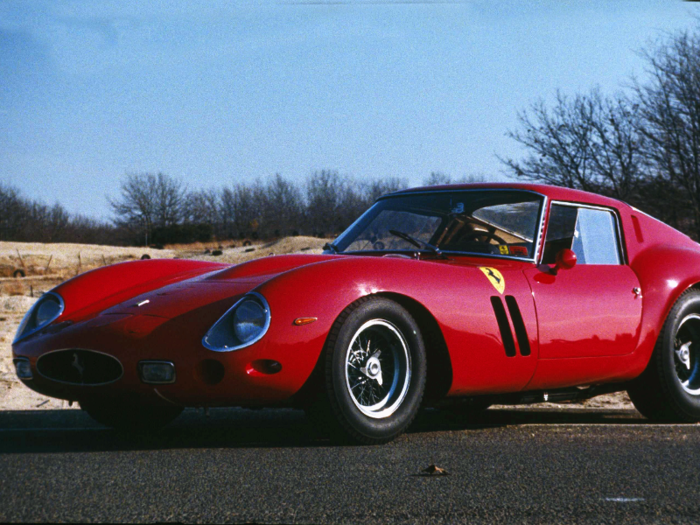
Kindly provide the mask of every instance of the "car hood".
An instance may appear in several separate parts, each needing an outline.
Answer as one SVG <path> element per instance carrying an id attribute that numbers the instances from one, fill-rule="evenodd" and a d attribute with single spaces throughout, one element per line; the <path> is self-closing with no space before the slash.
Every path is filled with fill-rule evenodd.
<path id="1" fill-rule="evenodd" d="M 239 297 L 266 281 L 282 273 L 299 267 L 321 262 L 338 256 L 310 255 L 286 255 L 284 256 L 272 256 L 255 260 L 161 287 L 133 297 L 103 311 L 101 315 L 144 315 L 171 319 L 188 312 L 220 302 L 224 310 L 231 306 Z"/>

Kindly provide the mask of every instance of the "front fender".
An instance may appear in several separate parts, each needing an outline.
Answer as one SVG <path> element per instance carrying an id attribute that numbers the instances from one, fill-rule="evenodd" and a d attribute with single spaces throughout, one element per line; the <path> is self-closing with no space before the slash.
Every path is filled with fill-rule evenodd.
<path id="1" fill-rule="evenodd" d="M 103 310 L 137 295 L 180 281 L 223 268 L 229 265 L 198 261 L 154 259 L 155 260 L 132 261 L 99 268 L 79 275 L 63 283 L 51 291 L 58 293 L 64 300 L 66 308 L 57 322 L 70 320 L 76 322 L 87 318 Z"/>

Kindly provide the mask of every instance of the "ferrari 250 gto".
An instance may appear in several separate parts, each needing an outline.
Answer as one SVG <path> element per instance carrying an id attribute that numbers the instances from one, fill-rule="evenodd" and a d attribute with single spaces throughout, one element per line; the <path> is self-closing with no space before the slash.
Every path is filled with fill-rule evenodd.
<path id="1" fill-rule="evenodd" d="M 700 422 L 700 246 L 684 234 L 619 201 L 580 191 L 529 184 L 481 184 L 410 189 L 383 196 L 320 254 L 271 256 L 235 266 L 188 260 L 150 260 L 116 264 L 79 275 L 42 296 L 23 319 L 13 344 L 15 370 L 22 383 L 43 394 L 76 402 L 96 420 L 114 427 L 159 427 L 169 422 L 186 407 L 300 407 L 334 436 L 365 444 L 387 442 L 406 430 L 422 406 L 457 400 L 469 410 L 495 404 L 577 400 L 626 389 L 639 412 L 654 421 Z"/>

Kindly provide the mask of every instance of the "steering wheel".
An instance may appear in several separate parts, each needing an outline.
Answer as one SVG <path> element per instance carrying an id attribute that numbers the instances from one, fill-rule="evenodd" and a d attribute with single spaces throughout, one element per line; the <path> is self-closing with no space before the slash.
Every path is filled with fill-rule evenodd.
<path id="1" fill-rule="evenodd" d="M 468 235 L 463 239 L 466 241 L 475 241 L 479 242 L 488 243 L 492 239 L 497 241 L 501 245 L 505 245 L 508 243 L 506 241 L 494 233 L 486 231 L 478 231 L 472 233 Z"/>

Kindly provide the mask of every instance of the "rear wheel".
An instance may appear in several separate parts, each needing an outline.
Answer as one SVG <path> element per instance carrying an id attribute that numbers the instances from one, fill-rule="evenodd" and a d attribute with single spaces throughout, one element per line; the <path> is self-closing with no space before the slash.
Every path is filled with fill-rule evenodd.
<path id="1" fill-rule="evenodd" d="M 325 366 L 324 391 L 320 399 L 307 408 L 310 419 L 337 439 L 365 444 L 378 444 L 390 441 L 403 432 L 413 421 L 420 407 L 425 386 L 426 370 L 425 350 L 418 325 L 409 313 L 397 303 L 384 298 L 374 297 L 362 299 L 352 304 L 341 314 L 330 332 L 324 352 Z"/>
<path id="2" fill-rule="evenodd" d="M 628 392 L 637 410 L 649 419 L 667 422 L 700 422 L 700 290 L 688 290 L 682 294 L 671 310 L 657 341 L 654 352 L 645 372 L 633 382 Z"/>
<path id="3" fill-rule="evenodd" d="M 153 431 L 165 426 L 181 414 L 184 408 L 175 406 L 159 406 L 139 405 L 117 400 L 85 400 L 80 402 L 81 409 L 88 413 L 94 420 L 104 425 L 118 430 L 141 431 Z"/>

